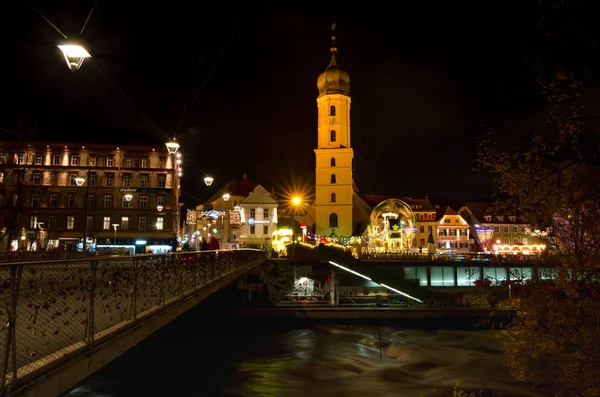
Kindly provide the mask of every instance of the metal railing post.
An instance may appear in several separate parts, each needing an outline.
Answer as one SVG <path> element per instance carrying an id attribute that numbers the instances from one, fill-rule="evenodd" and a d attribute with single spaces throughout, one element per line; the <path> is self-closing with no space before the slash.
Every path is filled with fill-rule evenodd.
<path id="1" fill-rule="evenodd" d="M 160 264 L 160 268 L 158 272 L 159 282 L 159 300 L 158 305 L 160 306 L 164 304 L 164 278 L 163 274 L 166 270 L 166 258 L 168 254 L 164 254 L 161 258 Z"/>
<path id="2" fill-rule="evenodd" d="M 131 307 L 132 320 L 137 320 L 137 306 L 138 284 L 138 259 L 134 257 L 133 262 L 133 293 Z"/>
<path id="3" fill-rule="evenodd" d="M 8 366 L 9 354 L 11 358 L 13 380 L 17 379 L 16 343 L 16 316 L 19 288 L 22 272 L 22 266 L 13 265 L 9 267 L 10 275 L 10 291 L 11 293 L 10 304 L 7 308 L 8 322 L 6 326 L 6 337 L 4 351 L 3 367 L 0 379 L 0 389 L 4 390 L 6 378 L 6 374 L 8 370 Z"/>
<path id="4" fill-rule="evenodd" d="M 97 273 L 98 261 L 93 259 L 90 262 L 90 304 L 89 309 L 88 332 L 88 344 L 92 344 L 94 340 L 95 330 L 95 295 L 97 279 Z"/>

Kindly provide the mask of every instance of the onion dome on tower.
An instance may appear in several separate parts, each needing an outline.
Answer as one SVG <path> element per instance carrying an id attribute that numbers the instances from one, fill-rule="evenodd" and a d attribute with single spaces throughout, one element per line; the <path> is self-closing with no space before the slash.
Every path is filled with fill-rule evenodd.
<path id="1" fill-rule="evenodd" d="M 350 89 L 350 81 L 349 74 L 338 66 L 336 56 L 337 52 L 337 48 L 335 44 L 335 35 L 333 35 L 335 24 L 332 24 L 332 44 L 330 48 L 331 54 L 331 62 L 325 71 L 318 76 L 317 85 L 319 92 L 319 96 L 331 94 L 338 94 L 349 95 Z"/>

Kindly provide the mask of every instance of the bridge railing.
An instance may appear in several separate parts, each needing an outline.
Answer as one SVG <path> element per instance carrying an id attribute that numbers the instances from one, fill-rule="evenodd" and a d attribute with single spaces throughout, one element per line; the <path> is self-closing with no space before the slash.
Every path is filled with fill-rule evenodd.
<path id="1" fill-rule="evenodd" d="M 264 253 L 257 250 L 224 250 L 154 255 L 91 257 L 65 260 L 53 260 L 0 263 L 0 318 L 1 324 L 6 324 L 4 332 L 0 332 L 0 386 L 3 392 L 15 388 L 21 381 L 34 378 L 75 356 L 86 352 L 105 340 L 152 316 L 210 284 L 236 272 L 264 262 Z"/>

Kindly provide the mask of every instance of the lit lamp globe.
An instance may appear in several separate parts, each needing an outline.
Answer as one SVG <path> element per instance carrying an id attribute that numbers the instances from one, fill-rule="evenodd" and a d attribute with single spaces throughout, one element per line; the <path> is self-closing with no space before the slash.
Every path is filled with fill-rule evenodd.
<path id="1" fill-rule="evenodd" d="M 207 186 L 211 186 L 212 182 L 213 184 L 214 179 L 211 177 L 210 176 L 206 176 L 205 178 L 204 176 L 204 181 L 206 185 Z"/>
<path id="2" fill-rule="evenodd" d="M 71 71 L 75 72 L 79 70 L 86 58 L 91 58 L 91 56 L 84 47 L 78 44 L 71 42 L 70 42 L 57 46 L 62 52 L 66 61 L 67 65 Z"/>
<path id="3" fill-rule="evenodd" d="M 301 202 L 302 201 L 300 197 L 297 196 L 292 199 L 292 203 L 296 206 L 298 206 Z"/>
<path id="4" fill-rule="evenodd" d="M 130 194 L 126 194 L 125 196 L 124 194 L 124 199 L 128 202 L 129 202 L 132 200 L 133 196 Z"/>
<path id="5" fill-rule="evenodd" d="M 230 198 L 230 194 L 226 193 L 222 195 L 222 197 L 224 201 L 228 201 Z"/>
<path id="6" fill-rule="evenodd" d="M 163 206 L 159 206 L 161 205 L 157 206 L 157 210 L 158 212 L 162 212 L 163 208 Z"/>
<path id="7" fill-rule="evenodd" d="M 77 186 L 82 187 L 85 182 L 85 178 L 79 177 L 77 177 L 74 179 Z"/>
<path id="8" fill-rule="evenodd" d="M 181 146 L 177 143 L 175 139 L 174 140 L 166 143 L 165 144 L 169 153 L 172 154 L 176 154 L 180 147 Z"/>

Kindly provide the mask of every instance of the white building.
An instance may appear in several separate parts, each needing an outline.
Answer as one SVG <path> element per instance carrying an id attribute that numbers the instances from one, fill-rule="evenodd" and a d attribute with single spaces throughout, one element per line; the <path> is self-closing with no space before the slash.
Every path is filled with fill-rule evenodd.
<path id="1" fill-rule="evenodd" d="M 239 203 L 239 209 L 241 216 L 240 240 L 242 246 L 246 247 L 261 248 L 269 247 L 271 241 L 273 232 L 277 230 L 277 222 L 278 224 L 277 212 L 278 204 L 274 197 L 262 186 L 258 185 L 248 196 Z"/>

